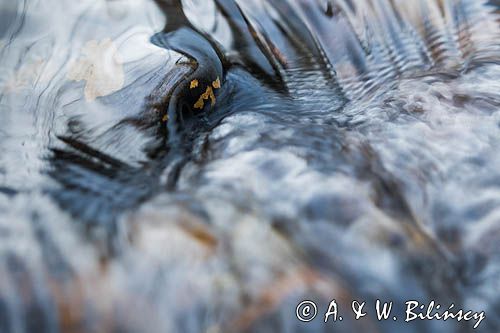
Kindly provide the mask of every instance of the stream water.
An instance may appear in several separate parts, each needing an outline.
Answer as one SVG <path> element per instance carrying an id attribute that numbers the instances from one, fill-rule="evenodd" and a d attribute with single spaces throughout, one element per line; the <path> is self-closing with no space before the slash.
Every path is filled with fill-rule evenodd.
<path id="1" fill-rule="evenodd" d="M 496 1 L 468 0 L 156 0 L 20 0 L 0 2 L 0 332 L 391 332 L 499 332 L 500 326 L 500 4 Z M 474 331 L 474 321 L 403 320 L 408 299 L 486 313 L 484 321 Z M 306 299 L 316 301 L 320 311 L 317 319 L 306 324 L 295 317 L 297 304 Z M 394 302 L 394 320 L 377 321 L 372 305 L 378 299 Z M 324 323 L 322 317 L 332 299 L 337 300 L 344 321 Z M 349 316 L 352 300 L 367 301 L 368 316 L 359 321 Z"/>

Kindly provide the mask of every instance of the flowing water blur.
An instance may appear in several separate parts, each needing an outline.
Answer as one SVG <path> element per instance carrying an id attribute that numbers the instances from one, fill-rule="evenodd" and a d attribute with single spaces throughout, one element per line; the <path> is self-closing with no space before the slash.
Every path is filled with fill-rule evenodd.
<path id="1" fill-rule="evenodd" d="M 80 0 L 19 0 L 0 2 L 0 332 L 382 332 L 470 332 L 473 324 L 447 321 L 377 321 L 375 316 L 359 321 L 347 318 L 334 324 L 298 322 L 294 307 L 303 299 L 315 299 L 324 309 L 331 299 L 337 299 L 341 309 L 349 309 L 351 300 L 393 300 L 397 317 L 404 318 L 404 301 L 413 299 L 487 312 L 478 332 L 500 331 L 500 9 L 498 1 L 466 0 L 207 0 Z"/>

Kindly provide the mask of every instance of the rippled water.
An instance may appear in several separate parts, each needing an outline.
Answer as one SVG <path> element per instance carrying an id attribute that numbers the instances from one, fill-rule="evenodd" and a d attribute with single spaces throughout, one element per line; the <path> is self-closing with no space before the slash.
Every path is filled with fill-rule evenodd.
<path id="1" fill-rule="evenodd" d="M 351 300 L 393 300 L 398 317 L 404 318 L 404 301 L 413 299 L 487 312 L 478 332 L 497 332 L 500 328 L 500 10 L 498 1 L 464 0 L 261 0 L 236 1 L 224 0 L 118 0 L 43 0 L 1 1 L 0 7 L 0 332 L 346 332 L 471 332 L 473 323 L 377 321 L 375 315 L 360 321 L 349 319 L 328 326 L 320 320 L 305 324 L 295 319 L 295 306 L 303 299 L 313 299 L 325 307 L 333 297 L 342 309 L 349 309 Z"/>

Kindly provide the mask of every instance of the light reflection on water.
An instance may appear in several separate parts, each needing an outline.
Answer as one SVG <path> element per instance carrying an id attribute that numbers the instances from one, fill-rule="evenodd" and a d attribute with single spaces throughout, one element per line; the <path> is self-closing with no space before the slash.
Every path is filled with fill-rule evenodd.
<path id="1" fill-rule="evenodd" d="M 467 324 L 452 322 L 377 322 L 373 316 L 362 322 L 348 320 L 330 328 L 318 320 L 305 326 L 294 319 L 295 305 L 307 297 L 326 305 L 332 297 L 340 300 L 340 308 L 349 308 L 352 299 L 391 299 L 403 318 L 404 302 L 409 299 L 432 300 L 487 313 L 480 332 L 499 330 L 498 262 L 500 98 L 499 12 L 482 1 L 331 1 L 256 1 L 238 2 L 270 51 L 262 56 L 253 39 L 234 30 L 212 1 L 184 1 L 186 14 L 192 25 L 212 37 L 234 65 L 226 72 L 214 109 L 201 116 L 185 116 L 179 148 L 173 148 L 158 128 L 172 90 L 190 71 L 187 56 L 153 45 L 149 38 L 164 27 L 166 18 L 153 1 L 62 1 L 5 1 L 0 7 L 0 277 L 0 332 L 119 331 L 133 332 L 320 331 L 332 328 L 371 331 L 455 332 L 460 327 L 469 330 Z M 281 81 L 273 77 L 273 64 L 280 67 Z M 182 40 L 172 47 L 186 48 L 190 42 Z"/>

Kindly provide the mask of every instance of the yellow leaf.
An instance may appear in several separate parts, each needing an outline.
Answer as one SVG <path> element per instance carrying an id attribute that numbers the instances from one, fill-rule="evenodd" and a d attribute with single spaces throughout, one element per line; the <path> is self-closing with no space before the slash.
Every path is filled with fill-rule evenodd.
<path id="1" fill-rule="evenodd" d="M 219 77 L 217 77 L 217 78 L 212 84 L 212 86 L 216 89 L 220 88 L 221 86 L 221 85 Z"/>

